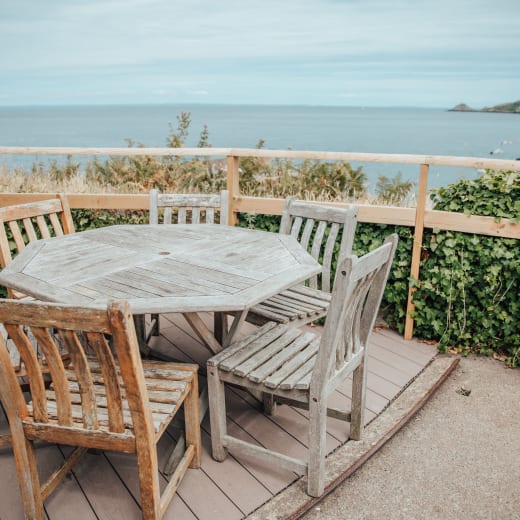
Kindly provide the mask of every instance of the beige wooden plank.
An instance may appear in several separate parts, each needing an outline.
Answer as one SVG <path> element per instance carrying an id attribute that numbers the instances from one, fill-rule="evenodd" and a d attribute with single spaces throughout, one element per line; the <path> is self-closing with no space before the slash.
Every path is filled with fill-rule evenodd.
<path id="1" fill-rule="evenodd" d="M 410 378 L 410 376 L 401 370 L 392 367 L 388 367 L 385 363 L 373 357 L 369 357 L 368 365 L 368 369 L 369 373 L 373 373 L 377 375 L 386 381 L 392 383 L 396 386 L 400 388 L 408 382 Z"/>
<path id="2" fill-rule="evenodd" d="M 285 469 L 278 468 L 274 472 L 272 467 L 260 463 L 256 460 L 245 457 L 241 457 L 239 462 L 274 495 L 279 492 L 293 482 L 299 477 L 294 473 Z M 257 445 L 261 445 L 253 435 L 238 424 L 234 419 L 240 411 L 236 412 L 232 403 L 228 403 L 228 407 L 230 414 L 228 421 L 228 432 L 232 435 L 244 441 L 250 442 Z M 207 417 L 203 423 L 204 428 L 209 432 L 209 421 Z"/>
<path id="3" fill-rule="evenodd" d="M 302 409 L 303 413 L 299 413 L 300 409 L 285 405 L 279 405 L 275 413 L 269 416 L 269 419 L 289 434 L 287 442 L 293 442 L 289 438 L 297 439 L 303 446 L 308 447 L 308 424 L 306 411 Z M 230 390 L 235 393 L 237 397 L 243 400 L 259 413 L 263 413 L 259 402 L 253 397 L 246 392 L 242 391 L 237 388 Z M 334 449 L 342 442 L 346 440 L 345 436 L 336 437 L 328 432 L 326 441 L 328 453 Z M 348 423 L 342 422 L 343 429 L 348 431 Z M 280 446 L 280 450 L 284 451 L 284 447 Z"/>
<path id="4" fill-rule="evenodd" d="M 124 518 L 130 520 L 137 520 L 141 518 L 140 508 L 139 507 L 102 452 L 92 453 L 88 452 L 74 470 L 74 474 L 80 485 L 88 497 L 93 508 L 100 519 L 107 519 Z M 135 456 L 133 459 L 135 469 Z"/>
<path id="5" fill-rule="evenodd" d="M 73 475 L 68 478 L 65 478 L 60 484 L 54 493 L 49 496 L 45 503 L 45 509 L 50 520 L 58 520 L 62 518 L 66 518 L 71 515 L 71 504 L 73 504 L 74 520 L 94 520 L 98 518 L 92 509 L 86 496 Z M 63 448 L 57 448 L 53 446 L 42 447 L 37 450 L 50 450 L 55 460 L 46 461 L 46 465 L 54 462 L 56 468 L 63 460 Z M 68 455 L 71 449 L 64 448 Z M 82 464 L 81 460 L 78 464 Z"/>
<path id="6" fill-rule="evenodd" d="M 366 406 L 367 410 L 375 414 L 379 413 L 388 403 L 402 388 L 397 385 L 393 384 L 374 374 L 369 372 L 367 376 L 367 387 Z M 337 390 L 350 398 L 352 395 L 352 376 L 350 376 L 343 384 L 339 386 Z"/>
<path id="7" fill-rule="evenodd" d="M 385 363 L 389 368 L 393 368 L 399 370 L 412 377 L 416 375 L 418 371 L 422 369 L 423 364 L 399 355 L 392 351 L 376 343 L 372 343 L 369 350 L 371 358 L 377 359 Z"/>
<path id="8" fill-rule="evenodd" d="M 237 460 L 231 456 L 227 457 L 225 461 L 221 462 L 215 461 L 211 455 L 211 443 L 209 431 L 203 431 L 202 439 L 203 443 L 202 464 L 203 470 L 222 491 L 227 496 L 239 507 L 243 514 L 248 514 L 272 497 L 272 493 Z"/>
<path id="9" fill-rule="evenodd" d="M 114 452 L 105 452 L 105 456 L 115 470 L 118 479 L 120 479 L 129 490 L 135 501 L 140 505 L 140 496 L 138 475 L 136 469 L 136 458 L 131 455 Z M 183 500 L 179 497 L 175 496 L 166 511 L 164 519 L 178 519 L 193 520 L 197 518 Z M 159 467 L 161 467 L 168 449 L 172 447 L 172 439 L 165 435 L 161 441 L 158 451 L 159 459 Z M 162 493 L 168 481 L 162 476 L 160 478 L 160 488 Z"/>
<path id="10" fill-rule="evenodd" d="M 0 500 L 1 508 L 0 513 L 4 520 L 24 520 L 24 515 L 22 501 L 19 488 L 15 461 L 11 449 L 3 447 L 0 451 Z"/>
<path id="11" fill-rule="evenodd" d="M 432 228 L 438 228 L 443 230 L 447 230 L 501 237 L 520 238 L 520 224 L 514 223 L 509 219 L 501 219 L 498 223 L 494 217 L 490 216 L 465 215 L 461 213 L 429 210 L 425 212 L 424 223 L 425 227 Z"/>
<path id="12" fill-rule="evenodd" d="M 214 482 L 202 471 L 188 471 L 185 475 L 177 491 L 178 496 L 189 505 L 190 508 L 199 520 L 215 520 L 216 518 L 235 519 L 242 519 L 243 515 L 239 508 L 227 497 L 222 492 Z M 200 490 L 204 490 L 203 494 Z"/>
<path id="13" fill-rule="evenodd" d="M 391 330 L 384 328 L 379 328 L 371 337 L 371 341 L 383 346 L 401 355 L 408 357 L 409 359 L 416 360 L 422 364 L 427 363 L 438 353 L 436 345 L 413 339 L 409 340 L 405 340 L 402 336 Z"/>

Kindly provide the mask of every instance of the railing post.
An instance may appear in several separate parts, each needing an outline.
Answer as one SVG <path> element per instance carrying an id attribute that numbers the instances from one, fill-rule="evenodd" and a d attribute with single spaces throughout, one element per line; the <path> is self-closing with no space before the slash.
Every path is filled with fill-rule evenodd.
<path id="1" fill-rule="evenodd" d="M 420 171 L 417 206 L 416 210 L 414 234 L 413 235 L 413 243 L 410 278 L 418 280 L 419 276 L 420 264 L 424 227 L 424 219 L 426 206 L 429 164 L 420 164 Z M 412 338 L 414 321 L 410 314 L 414 309 L 412 298 L 415 287 L 409 287 L 405 325 L 404 338 L 408 340 Z"/>
<path id="2" fill-rule="evenodd" d="M 235 199 L 240 195 L 239 182 L 239 157 L 230 155 L 227 155 L 227 189 L 229 193 L 229 209 L 228 211 L 229 225 L 235 226 L 238 220 L 235 208 Z"/>

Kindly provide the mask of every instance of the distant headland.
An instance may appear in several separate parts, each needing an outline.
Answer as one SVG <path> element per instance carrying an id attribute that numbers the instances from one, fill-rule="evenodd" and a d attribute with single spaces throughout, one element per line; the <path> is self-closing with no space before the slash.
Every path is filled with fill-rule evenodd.
<path id="1" fill-rule="evenodd" d="M 520 100 L 515 102 L 499 104 L 492 107 L 485 107 L 481 109 L 475 109 L 471 107 L 464 103 L 461 103 L 450 109 L 447 111 L 470 112 L 482 112 L 505 113 L 515 113 L 520 114 Z"/>

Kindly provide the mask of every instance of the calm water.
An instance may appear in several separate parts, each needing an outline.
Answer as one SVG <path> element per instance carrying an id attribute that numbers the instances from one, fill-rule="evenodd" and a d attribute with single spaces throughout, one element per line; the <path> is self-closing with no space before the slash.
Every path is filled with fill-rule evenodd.
<path id="1" fill-rule="evenodd" d="M 190 112 L 192 124 L 186 146 L 195 146 L 204 125 L 208 126 L 210 144 L 215 147 L 239 147 L 254 148 L 260 139 L 265 140 L 265 148 L 278 149 L 313 150 L 467 156 L 507 159 L 520 158 L 520 115 L 512 114 L 470 113 L 450 112 L 440 109 L 285 106 L 175 105 L 144 105 L 138 106 L 8 107 L 0 107 L 0 146 L 126 146 L 125 138 L 150 146 L 165 146 L 170 124 L 177 126 L 176 116 L 183 111 Z M 400 171 L 405 178 L 415 179 L 418 167 L 403 165 L 377 165 L 363 164 L 372 182 L 380 173 L 391 177 Z M 465 169 L 432 168 L 431 185 L 440 185 L 462 176 L 471 177 L 477 173 Z M 31 156 L 0 156 L 0 161 L 12 166 L 17 164 L 27 166 L 38 157 Z"/>

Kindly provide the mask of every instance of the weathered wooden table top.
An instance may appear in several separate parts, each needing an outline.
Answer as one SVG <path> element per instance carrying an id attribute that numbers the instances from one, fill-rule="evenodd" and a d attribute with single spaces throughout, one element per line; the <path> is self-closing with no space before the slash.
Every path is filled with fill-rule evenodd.
<path id="1" fill-rule="evenodd" d="M 243 310 L 321 271 L 320 265 L 291 236 L 228 226 L 205 224 L 191 225 L 125 225 L 108 227 L 32 242 L 0 274 L 0 283 L 41 300 L 80 304 L 101 304 L 110 299 L 128 299 L 135 314 L 161 312 L 238 311 Z"/>

